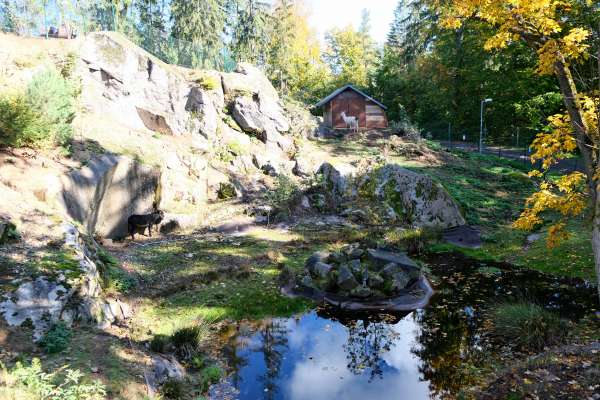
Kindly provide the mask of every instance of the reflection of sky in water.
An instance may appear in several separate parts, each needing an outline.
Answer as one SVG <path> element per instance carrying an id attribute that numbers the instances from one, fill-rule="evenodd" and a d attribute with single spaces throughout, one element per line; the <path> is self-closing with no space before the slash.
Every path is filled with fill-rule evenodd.
<path id="1" fill-rule="evenodd" d="M 302 316 L 299 320 L 291 319 L 274 320 L 280 327 L 285 344 L 278 344 L 273 347 L 281 355 L 281 363 L 277 371 L 268 376 L 264 353 L 264 347 L 260 333 L 255 334 L 245 348 L 237 350 L 237 356 L 246 360 L 247 364 L 238 371 L 240 399 L 328 400 L 332 399 L 359 400 L 369 399 L 388 400 L 416 400 L 429 398 L 428 382 L 421 381 L 421 375 L 418 369 L 419 359 L 409 351 L 414 347 L 418 326 L 413 320 L 412 313 L 390 328 L 394 334 L 393 344 L 390 350 L 381 354 L 381 363 L 382 375 L 372 378 L 368 368 L 359 374 L 354 374 L 348 367 L 347 354 L 343 347 L 348 343 L 348 328 L 336 322 L 321 318 L 314 312 Z M 264 391 L 267 385 L 271 390 Z"/>

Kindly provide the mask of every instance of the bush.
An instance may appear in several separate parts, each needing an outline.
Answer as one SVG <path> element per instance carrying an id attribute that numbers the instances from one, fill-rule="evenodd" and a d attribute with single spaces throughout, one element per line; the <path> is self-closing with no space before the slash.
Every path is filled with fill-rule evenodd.
<path id="1" fill-rule="evenodd" d="M 172 334 L 170 338 L 170 342 L 173 346 L 177 354 L 184 359 L 190 360 L 197 355 L 201 348 L 202 344 L 209 333 L 210 324 L 203 320 L 200 320 L 192 326 L 179 329 Z"/>
<path id="2" fill-rule="evenodd" d="M 27 97 L 28 101 L 34 109 L 39 110 L 43 113 L 50 133 L 55 144 L 62 146 L 67 145 L 72 136 L 72 128 L 70 124 L 74 117 L 75 113 L 75 91 L 72 85 L 66 80 L 54 69 L 49 69 L 34 76 L 27 89 Z"/>
<path id="3" fill-rule="evenodd" d="M 203 392 L 208 390 L 209 386 L 213 384 L 218 383 L 223 375 L 223 371 L 217 366 L 212 365 L 203 369 L 200 375 L 200 379 L 201 389 Z"/>
<path id="4" fill-rule="evenodd" d="M 17 399 L 27 399 L 44 400 L 48 399 L 57 400 L 99 400 L 106 398 L 106 392 L 105 388 L 100 381 L 94 381 L 91 383 L 82 383 L 81 379 L 84 375 L 78 370 L 73 370 L 67 369 L 65 374 L 64 379 L 58 379 L 57 373 L 44 373 L 39 359 L 34 359 L 29 367 L 18 362 L 13 370 L 9 372 L 0 362 L 0 367 L 2 370 L 2 375 L 0 375 L 0 398 Z M 58 383 L 55 381 L 63 381 Z"/>
<path id="5" fill-rule="evenodd" d="M 0 97 L 0 144 L 15 146 L 19 147 L 26 146 L 47 147 L 50 143 L 41 113 L 31 107 L 24 94 L 14 94 Z"/>
<path id="6" fill-rule="evenodd" d="M 68 347 L 71 337 L 71 330 L 64 322 L 60 321 L 51 326 L 51 327 L 40 340 L 38 343 L 47 353 L 51 354 L 60 352 L 64 350 Z"/>
<path id="7" fill-rule="evenodd" d="M 70 124 L 75 114 L 75 91 L 72 85 L 62 77 L 60 73 L 53 69 L 49 69 L 34 76 L 24 93 L 19 93 L 0 97 L 0 143 L 13 146 L 28 146 L 41 149 L 56 146 L 67 147 L 72 137 L 72 128 Z"/>
<path id="8" fill-rule="evenodd" d="M 515 344 L 519 347 L 525 350 L 540 350 L 547 346 L 562 342 L 567 333 L 568 323 L 557 315 L 536 304 L 528 302 L 520 302 L 518 303 L 509 303 L 498 305 L 492 312 L 492 317 L 495 334 Z"/>
<path id="9" fill-rule="evenodd" d="M 168 379 L 162 386 L 160 390 L 161 394 L 166 398 L 175 400 L 183 398 L 185 393 L 184 383 L 182 381 L 174 379 Z"/>
<path id="10" fill-rule="evenodd" d="M 290 216 L 293 207 L 301 193 L 299 186 L 289 177 L 283 174 L 277 176 L 274 189 L 267 191 L 266 196 L 267 203 L 279 216 Z"/>
<path id="11" fill-rule="evenodd" d="M 421 140 L 422 136 L 422 132 L 420 128 L 409 120 L 405 119 L 399 122 L 393 121 L 390 122 L 390 127 L 395 134 L 402 136 L 409 140 L 417 141 Z"/>
<path id="12" fill-rule="evenodd" d="M 152 351 L 160 353 L 164 353 L 168 347 L 170 340 L 169 336 L 161 334 L 156 334 L 152 339 L 150 342 L 149 346 Z"/>

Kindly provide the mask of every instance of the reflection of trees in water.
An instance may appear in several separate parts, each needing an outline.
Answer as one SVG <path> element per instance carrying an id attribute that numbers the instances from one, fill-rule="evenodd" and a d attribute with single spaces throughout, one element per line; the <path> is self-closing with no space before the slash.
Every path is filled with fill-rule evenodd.
<path id="1" fill-rule="evenodd" d="M 418 345 L 411 351 L 422 360 L 418 368 L 424 379 L 429 381 L 432 396 L 443 396 L 449 394 L 455 394 L 462 388 L 472 383 L 473 375 L 470 368 L 481 353 L 477 348 L 477 337 L 474 333 L 475 327 L 472 320 L 459 308 L 451 311 L 446 307 L 438 307 L 434 306 L 414 314 L 415 321 L 420 325 L 420 331 L 416 338 Z"/>
<path id="2" fill-rule="evenodd" d="M 274 398 L 278 388 L 276 382 L 277 378 L 279 374 L 284 352 L 287 347 L 288 340 L 287 335 L 288 331 L 283 321 L 279 320 L 267 320 L 261 328 L 259 333 L 261 338 L 261 347 L 256 351 L 262 351 L 266 369 L 264 375 L 260 378 L 264 383 L 264 387 L 269 390 L 265 394 L 266 398 L 270 399 Z"/>
<path id="3" fill-rule="evenodd" d="M 370 372 L 370 381 L 376 377 L 382 378 L 384 361 L 382 359 L 382 355 L 390 350 L 397 338 L 398 334 L 392 328 L 392 326 L 384 322 L 370 322 L 367 320 L 359 320 L 348 324 L 348 339 L 346 344 L 344 344 L 344 348 L 348 362 L 348 369 L 353 373 L 358 375 L 363 373 L 367 368 Z"/>
<path id="4" fill-rule="evenodd" d="M 273 398 L 277 391 L 276 381 L 280 370 L 283 354 L 287 345 L 287 330 L 284 322 L 280 320 L 267 319 L 259 322 L 258 324 L 244 325 L 238 325 L 235 333 L 231 333 L 230 344 L 223 349 L 228 365 L 232 372 L 231 377 L 231 384 L 238 389 L 241 385 L 242 378 L 240 374 L 241 369 L 248 365 L 248 351 L 255 353 L 263 353 L 263 357 L 265 365 L 265 372 L 259 379 L 264 382 L 264 387 L 268 389 L 265 395 L 267 399 Z M 254 334 L 259 336 L 257 347 L 252 346 Z"/>

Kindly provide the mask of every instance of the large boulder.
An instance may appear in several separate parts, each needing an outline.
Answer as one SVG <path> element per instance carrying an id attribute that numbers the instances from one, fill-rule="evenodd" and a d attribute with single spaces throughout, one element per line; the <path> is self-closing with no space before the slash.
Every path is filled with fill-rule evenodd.
<path id="1" fill-rule="evenodd" d="M 457 204 L 443 187 L 428 176 L 411 171 L 394 164 L 388 164 L 365 175 L 359 185 L 359 191 L 383 203 L 394 211 L 396 219 L 416 227 L 423 227 L 444 228 L 463 225 L 466 223 Z"/>
<path id="2" fill-rule="evenodd" d="M 336 163 L 335 166 L 325 161 L 319 168 L 317 172 L 323 175 L 323 179 L 327 190 L 334 198 L 342 199 L 342 198 L 351 196 L 354 191 L 353 188 L 353 179 L 356 175 L 357 171 L 356 167 L 345 163 Z"/>
<path id="3" fill-rule="evenodd" d="M 221 74 L 222 78 L 223 90 L 226 98 L 233 99 L 238 96 L 260 96 L 264 99 L 274 102 L 278 102 L 279 98 L 278 93 L 266 76 L 259 69 L 252 65 L 247 63 L 239 63 L 234 73 L 225 73 Z"/>
<path id="4" fill-rule="evenodd" d="M 200 85 L 192 81 L 188 81 L 183 73 L 177 68 L 166 64 L 134 44 L 118 33 L 110 32 L 96 32 L 88 35 L 82 45 L 80 55 L 83 61 L 82 82 L 82 103 L 89 110 L 106 116 L 134 129 L 146 128 L 165 134 L 179 135 L 200 133 L 205 136 L 214 135 L 216 128 L 215 109 L 210 96 L 206 95 Z"/>
<path id="5" fill-rule="evenodd" d="M 104 237 L 113 238 L 124 237 L 127 233 L 127 218 L 132 214 L 142 214 L 149 213 L 157 202 L 160 177 L 160 171 L 156 168 L 149 167 L 127 157 L 111 155 L 105 155 L 93 159 L 85 166 L 68 174 L 63 177 L 63 203 L 69 215 L 83 224 L 89 234 L 98 234 Z"/>
<path id="6" fill-rule="evenodd" d="M 105 327 L 116 321 L 121 321 L 131 316 L 131 310 L 127 304 L 118 299 L 105 299 L 103 295 L 101 276 L 96 263 L 94 254 L 82 238 L 76 228 L 69 224 L 63 224 L 65 236 L 64 248 L 76 262 L 50 276 L 39 276 L 23 282 L 12 292 L 6 294 L 0 304 L 0 314 L 9 326 L 19 326 L 26 322 L 32 324 L 34 340 L 38 340 L 53 323 L 63 319 L 69 325 L 75 320 L 87 322 L 95 322 L 101 327 Z"/>
<path id="7" fill-rule="evenodd" d="M 289 138 L 282 135 L 283 130 L 277 129 L 283 126 L 261 110 L 260 105 L 251 98 L 247 97 L 239 97 L 235 99 L 232 108 L 232 114 L 235 120 L 244 131 L 253 134 L 260 140 L 269 146 L 278 147 L 284 151 L 290 151 L 293 147 L 293 141 Z"/>

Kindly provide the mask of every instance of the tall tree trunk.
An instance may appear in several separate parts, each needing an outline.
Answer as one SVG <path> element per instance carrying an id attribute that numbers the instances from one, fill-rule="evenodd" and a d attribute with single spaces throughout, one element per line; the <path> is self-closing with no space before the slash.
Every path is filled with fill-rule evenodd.
<path id="1" fill-rule="evenodd" d="M 598 290 L 598 297 L 600 303 L 600 196 L 595 196 L 594 207 L 594 213 L 592 233 L 592 246 L 594 254 L 595 267 L 595 271 L 597 280 Z M 600 183 L 598 183 L 596 188 L 597 192 L 596 193 L 600 192 Z"/>
<path id="2" fill-rule="evenodd" d="M 555 71 L 569 116 L 571 120 L 571 124 L 574 130 L 578 148 L 583 158 L 584 170 L 587 177 L 587 181 L 592 203 L 592 246 L 594 254 L 595 269 L 598 288 L 598 297 L 600 302 L 600 182 L 596 176 L 596 167 L 593 156 L 593 151 L 594 147 L 591 138 L 589 128 L 586 124 L 577 101 L 578 92 L 570 70 L 567 63 L 561 55 L 555 65 Z"/>

